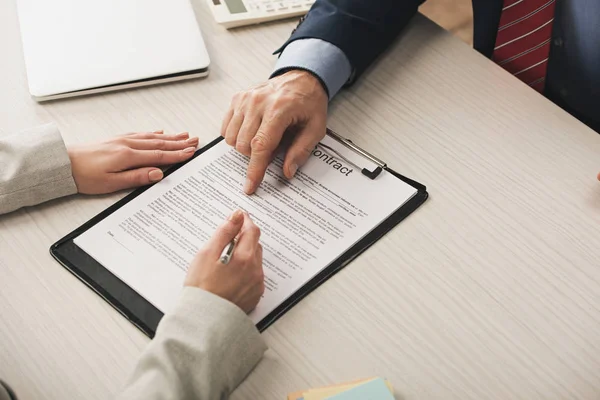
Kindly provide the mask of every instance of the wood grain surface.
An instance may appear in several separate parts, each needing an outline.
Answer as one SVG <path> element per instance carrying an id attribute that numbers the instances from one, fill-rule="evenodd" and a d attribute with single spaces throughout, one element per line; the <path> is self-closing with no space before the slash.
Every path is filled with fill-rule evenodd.
<path id="1" fill-rule="evenodd" d="M 386 55 L 353 88 L 343 91 L 331 106 L 329 126 L 389 163 L 394 169 L 427 185 L 432 198 L 383 239 L 294 308 L 264 333 L 270 349 L 262 361 L 231 398 L 283 400 L 288 392 L 376 375 L 388 378 L 394 384 L 397 399 L 524 399 L 600 399 L 600 184 L 595 177 L 600 168 L 600 136 L 423 17 L 418 16 Z M 11 385 L 22 399 L 108 399 L 120 390 L 148 339 L 49 256 L 49 246 L 125 194 L 99 197 L 72 196 L 0 217 L 0 377 Z M 270 54 L 288 37 L 295 20 L 227 31 L 215 24 L 204 1 L 192 0 L 212 59 L 211 72 L 206 79 L 40 104 L 33 102 L 28 93 L 14 0 L 0 2 L 0 135 L 43 122 L 57 121 L 67 143 L 88 142 L 131 131 L 162 129 L 171 132 L 188 130 L 206 143 L 218 134 L 221 119 L 233 93 L 267 78 L 276 59 Z"/>

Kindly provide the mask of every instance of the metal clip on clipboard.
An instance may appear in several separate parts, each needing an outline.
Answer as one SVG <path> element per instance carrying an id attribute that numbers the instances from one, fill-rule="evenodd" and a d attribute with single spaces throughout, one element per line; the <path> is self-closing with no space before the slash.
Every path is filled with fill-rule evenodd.
<path id="1" fill-rule="evenodd" d="M 335 132 L 328 128 L 327 129 L 327 134 L 340 143 L 356 153 L 377 165 L 377 167 L 372 171 L 367 168 L 362 168 L 347 158 L 331 147 L 319 142 L 317 145 L 334 153 L 343 160 L 359 170 L 361 170 L 362 174 L 373 180 L 379 176 L 383 169 L 387 167 L 386 163 L 362 149 L 349 140 L 344 138 Z"/>

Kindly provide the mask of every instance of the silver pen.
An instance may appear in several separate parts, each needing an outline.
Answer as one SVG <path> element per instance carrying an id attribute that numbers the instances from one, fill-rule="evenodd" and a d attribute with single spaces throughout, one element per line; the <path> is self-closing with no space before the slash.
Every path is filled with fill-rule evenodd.
<path id="1" fill-rule="evenodd" d="M 229 263 L 233 255 L 234 248 L 237 242 L 237 238 L 234 238 L 227 246 L 222 252 L 220 257 L 219 260 L 222 264 L 226 264 L 225 265 Z"/>

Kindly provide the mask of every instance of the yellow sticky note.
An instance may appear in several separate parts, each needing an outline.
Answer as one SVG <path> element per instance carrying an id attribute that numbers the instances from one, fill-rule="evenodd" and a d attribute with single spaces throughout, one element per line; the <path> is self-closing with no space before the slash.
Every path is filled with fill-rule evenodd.
<path id="1" fill-rule="evenodd" d="M 366 379 L 361 379 L 349 382 L 317 388 L 301 391 L 295 392 L 288 395 L 288 400 L 305 400 L 305 395 L 309 392 L 323 390 L 328 389 L 332 389 L 340 387 L 345 387 L 347 386 L 352 387 L 352 385 L 357 384 L 364 383 L 375 378 L 368 378 Z"/>
<path id="2" fill-rule="evenodd" d="M 372 378 L 361 379 L 340 384 L 317 388 L 292 393 L 288 395 L 288 400 L 323 400 L 327 398 L 351 389 L 376 378 L 372 376 Z M 385 381 L 386 385 L 393 395 L 393 387 L 386 379 Z"/>
<path id="3" fill-rule="evenodd" d="M 303 400 L 303 392 L 301 391 L 298 392 L 290 393 L 287 398 L 287 400 Z"/>
<path id="4" fill-rule="evenodd" d="M 335 395 L 346 391 L 367 382 L 374 378 L 372 378 L 355 383 L 351 384 L 344 384 L 332 387 L 323 388 L 317 389 L 312 389 L 304 393 L 304 396 L 303 400 L 322 400 Z"/>

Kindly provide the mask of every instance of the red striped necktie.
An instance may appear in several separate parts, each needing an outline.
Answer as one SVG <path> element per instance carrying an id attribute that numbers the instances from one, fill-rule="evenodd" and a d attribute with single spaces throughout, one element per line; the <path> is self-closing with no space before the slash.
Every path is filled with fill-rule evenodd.
<path id="1" fill-rule="evenodd" d="M 539 92 L 543 92 L 546 76 L 555 8 L 555 0 L 504 0 L 504 4 L 492 59 L 509 72 Z"/>

